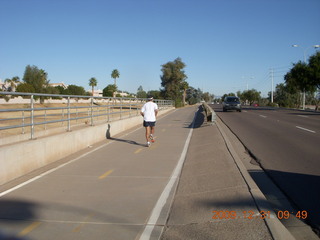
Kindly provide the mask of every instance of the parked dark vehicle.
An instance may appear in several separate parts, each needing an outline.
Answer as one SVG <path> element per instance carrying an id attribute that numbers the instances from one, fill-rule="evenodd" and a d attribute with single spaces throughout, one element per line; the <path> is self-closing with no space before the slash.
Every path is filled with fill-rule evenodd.
<path id="1" fill-rule="evenodd" d="M 240 112 L 242 111 L 240 99 L 238 97 L 232 96 L 228 96 L 227 98 L 226 96 L 223 102 L 223 111 L 226 112 L 228 110 L 236 110 Z"/>

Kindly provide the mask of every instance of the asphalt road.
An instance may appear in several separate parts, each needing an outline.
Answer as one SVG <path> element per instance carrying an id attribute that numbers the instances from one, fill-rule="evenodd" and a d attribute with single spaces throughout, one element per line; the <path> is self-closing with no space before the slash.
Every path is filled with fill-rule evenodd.
<path id="1" fill-rule="evenodd" d="M 317 229 L 320 229 L 320 209 L 319 205 L 320 199 L 320 113 L 298 111 L 281 109 L 244 107 L 242 112 L 222 112 L 222 105 L 211 105 L 222 121 L 232 130 L 270 176 L 287 196 L 296 206 L 300 210 L 304 210 L 308 212 L 307 222 Z"/>

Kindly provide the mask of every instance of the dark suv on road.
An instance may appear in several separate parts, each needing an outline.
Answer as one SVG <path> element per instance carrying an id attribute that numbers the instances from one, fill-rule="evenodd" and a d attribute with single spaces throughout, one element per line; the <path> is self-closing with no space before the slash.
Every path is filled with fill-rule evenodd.
<path id="1" fill-rule="evenodd" d="M 228 96 L 227 98 L 226 96 L 223 102 L 223 111 L 226 112 L 228 110 L 236 110 L 240 112 L 241 112 L 242 108 L 241 107 L 240 99 L 238 97 L 232 96 Z"/>

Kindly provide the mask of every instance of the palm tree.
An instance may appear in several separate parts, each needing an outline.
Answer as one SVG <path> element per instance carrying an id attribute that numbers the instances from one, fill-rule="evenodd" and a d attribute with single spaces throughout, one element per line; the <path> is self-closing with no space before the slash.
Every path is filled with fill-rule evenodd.
<path id="1" fill-rule="evenodd" d="M 9 86 L 11 89 L 11 91 L 14 91 L 18 83 L 20 82 L 19 77 L 15 76 L 17 77 L 14 77 L 10 79 L 6 79 L 5 82 L 5 83 L 9 84 Z"/>
<path id="2" fill-rule="evenodd" d="M 111 74 L 111 76 L 114 80 L 114 84 L 116 87 L 116 78 L 119 78 L 120 74 L 118 70 L 116 69 L 114 69 Z"/>
<path id="3" fill-rule="evenodd" d="M 92 97 L 94 94 L 94 87 L 97 86 L 97 79 L 93 77 L 89 80 L 89 86 L 93 87 L 92 88 Z"/>
<path id="4" fill-rule="evenodd" d="M 183 91 L 183 105 L 185 105 L 186 97 L 186 92 L 189 87 L 189 85 L 185 80 L 181 85 L 181 87 Z"/>

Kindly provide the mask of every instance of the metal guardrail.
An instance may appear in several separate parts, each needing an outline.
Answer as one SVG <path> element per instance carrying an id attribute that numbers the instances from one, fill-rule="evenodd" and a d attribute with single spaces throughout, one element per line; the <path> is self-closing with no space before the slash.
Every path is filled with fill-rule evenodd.
<path id="1" fill-rule="evenodd" d="M 206 113 L 207 119 L 207 121 L 215 122 L 216 120 L 216 114 L 212 108 L 206 103 L 203 103 L 203 107 Z"/>
<path id="2" fill-rule="evenodd" d="M 136 98 L 124 98 L 102 97 L 88 96 L 66 95 L 30 93 L 12 92 L 0 92 L 0 97 L 12 98 L 14 96 L 20 96 L 24 98 L 30 99 L 29 103 L 24 108 L 12 108 L 0 109 L 0 131 L 20 128 L 22 129 L 21 133 L 26 134 L 26 128 L 30 127 L 30 139 L 35 139 L 35 126 L 44 126 L 43 130 L 46 130 L 49 124 L 67 123 L 66 131 L 71 131 L 72 126 L 76 126 L 80 120 L 84 120 L 85 124 L 92 126 L 96 123 L 100 122 L 102 117 L 104 121 L 109 122 L 115 120 L 119 120 L 124 118 L 128 118 L 139 115 L 141 106 L 145 103 L 146 99 Z M 160 110 L 173 107 L 173 101 L 169 100 L 159 100 L 157 99 L 153 101 L 158 104 Z M 50 107 L 51 102 L 57 101 L 58 98 L 61 102 L 67 106 L 59 107 Z M 41 105 L 37 104 L 37 102 L 44 103 Z"/>

